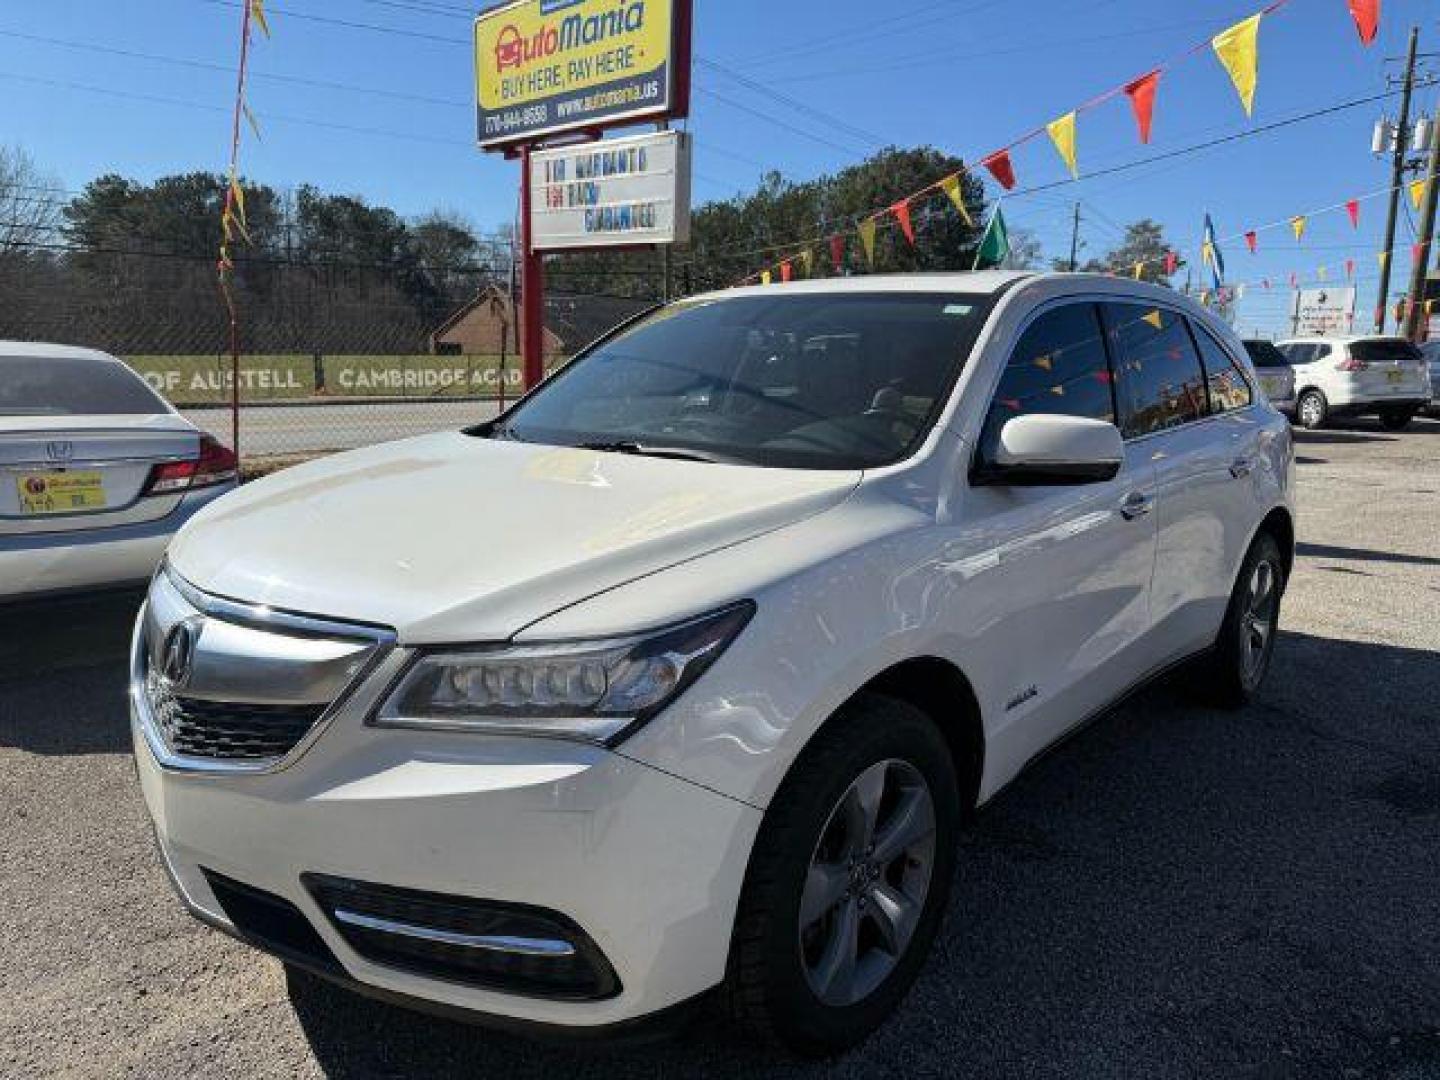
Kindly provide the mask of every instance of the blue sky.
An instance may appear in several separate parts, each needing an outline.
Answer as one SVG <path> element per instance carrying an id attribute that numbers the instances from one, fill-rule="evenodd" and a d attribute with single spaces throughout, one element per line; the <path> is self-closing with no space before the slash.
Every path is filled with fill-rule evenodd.
<path id="1" fill-rule="evenodd" d="M 1258 0 L 890 0 L 697 0 L 696 52 L 701 62 L 690 129 L 695 133 L 697 202 L 745 191 L 769 167 L 799 179 L 841 167 L 886 144 L 930 144 L 971 160 L 1147 69 L 1257 10 Z M 1140 147 L 1123 98 L 1080 117 L 1080 182 L 1006 200 L 1007 219 L 1036 232 L 1049 256 L 1067 253 L 1071 203 L 1081 200 L 1087 255 L 1106 251 L 1129 220 L 1154 216 L 1195 263 L 1203 212 L 1210 210 L 1222 236 L 1386 188 L 1389 169 L 1369 154 L 1371 127 L 1388 103 L 1368 105 L 1122 174 L 1085 179 L 1083 175 L 1384 90 L 1385 58 L 1401 54 L 1409 25 L 1420 22 L 1430 48 L 1440 49 L 1434 0 L 1386 0 L 1381 40 L 1362 49 L 1342 0 L 1293 0 L 1262 25 L 1260 83 L 1254 121 L 1247 121 L 1222 70 L 1211 54 L 1194 56 L 1169 73 L 1161 86 L 1152 147 Z M 262 144 L 247 137 L 243 170 L 254 179 L 281 186 L 310 182 L 418 214 L 434 207 L 453 208 L 488 230 L 513 214 L 517 168 L 474 150 L 468 7 L 459 0 L 271 0 L 274 37 L 256 47 L 251 101 L 265 132 Z M 71 189 L 108 170 L 143 179 L 178 171 L 224 168 L 239 12 L 231 0 L 47 0 L 8 4 L 0 13 L 0 140 L 21 145 Z M 1325 263 L 1332 283 L 1343 282 L 1347 257 L 1356 260 L 1363 313 L 1372 309 L 1384 200 L 1366 201 L 1358 234 L 1342 211 L 1315 218 L 1302 246 L 1284 228 L 1263 234 L 1258 257 L 1236 240 L 1225 251 L 1234 280 L 1272 279 L 1271 293 L 1253 285 L 1240 309 L 1240 329 L 1281 329 L 1290 273 L 1309 278 Z M 1046 140 L 1039 140 L 1015 155 L 1021 187 L 1062 181 L 1066 173 Z M 1412 233 L 1404 222 L 1396 261 L 1397 279 L 1408 280 Z M 305 19 L 303 14 L 388 28 L 389 33 Z M 765 86 L 827 116 L 826 121 L 766 94 Z M 1419 99 L 1433 111 L 1433 89 Z"/>

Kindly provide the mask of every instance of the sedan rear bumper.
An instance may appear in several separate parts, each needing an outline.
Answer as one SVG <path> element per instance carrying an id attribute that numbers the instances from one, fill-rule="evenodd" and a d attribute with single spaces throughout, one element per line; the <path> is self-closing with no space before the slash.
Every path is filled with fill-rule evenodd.
<path id="1" fill-rule="evenodd" d="M 86 531 L 0 537 L 0 603 L 142 583 L 151 576 L 175 533 L 196 513 L 236 487 L 228 483 L 185 495 L 175 510 L 161 519 L 139 524 Z"/>

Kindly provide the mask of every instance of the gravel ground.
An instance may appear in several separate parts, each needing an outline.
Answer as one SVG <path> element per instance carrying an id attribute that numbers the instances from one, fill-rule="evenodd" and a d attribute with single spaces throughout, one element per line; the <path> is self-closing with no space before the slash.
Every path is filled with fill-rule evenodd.
<path id="1" fill-rule="evenodd" d="M 951 913 L 932 962 L 898 1018 L 852 1055 L 828 1068 L 774 1062 L 709 1026 L 646 1049 L 602 1050 L 543 1046 L 393 1010 L 304 979 L 288 986 L 280 965 L 190 921 L 171 895 L 156 861 L 129 760 L 123 658 L 134 598 L 63 605 L 0 617 L 0 1076 L 496 1076 L 835 1075 L 1440 1077 L 1440 480 L 1440 423 L 1425 423 L 1398 437 L 1367 426 L 1301 437 L 1302 545 L 1273 675 L 1260 705 L 1235 715 L 1195 708 L 1175 685 L 1154 688 L 1046 757 L 992 804 L 967 836 Z"/>

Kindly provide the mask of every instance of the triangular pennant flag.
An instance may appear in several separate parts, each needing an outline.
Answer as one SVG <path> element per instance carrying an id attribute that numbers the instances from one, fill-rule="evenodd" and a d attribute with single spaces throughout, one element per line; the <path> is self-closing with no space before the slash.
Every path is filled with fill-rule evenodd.
<path id="1" fill-rule="evenodd" d="M 1145 261 L 1139 261 L 1134 265 L 1133 276 L 1135 280 L 1139 280 L 1142 278 L 1145 266 Z"/>
<path id="2" fill-rule="evenodd" d="M 859 223 L 858 229 L 867 263 L 873 268 L 875 257 L 877 223 L 874 218 L 868 218 Z"/>
<path id="3" fill-rule="evenodd" d="M 1359 200 L 1351 200 L 1346 203 L 1346 209 L 1353 227 L 1358 229 L 1360 222 L 1360 204 Z"/>
<path id="4" fill-rule="evenodd" d="M 1347 259 L 1345 265 L 1347 279 L 1353 280 L 1355 275 L 1355 259 Z"/>
<path id="5" fill-rule="evenodd" d="M 1154 310 L 1141 317 L 1143 321 L 1151 325 L 1158 331 L 1163 331 L 1164 327 L 1163 318 L 1161 313 L 1158 309 Z"/>
<path id="6" fill-rule="evenodd" d="M 1034 359 L 1034 365 L 1048 372 L 1053 371 L 1053 354 L 1047 354 Z"/>
<path id="7" fill-rule="evenodd" d="M 798 257 L 804 274 L 807 278 L 812 274 L 815 256 L 812 249 L 807 248 L 801 252 Z"/>
<path id="8" fill-rule="evenodd" d="M 1230 76 L 1247 115 L 1253 115 L 1254 100 L 1258 81 L 1258 35 L 1263 12 L 1236 24 L 1215 37 L 1212 41 L 1212 46 L 1220 61 Z"/>
<path id="9" fill-rule="evenodd" d="M 1292 289 L 1297 288 L 1299 283 L 1298 274 L 1291 272 L 1289 279 L 1290 285 Z"/>
<path id="10" fill-rule="evenodd" d="M 891 206 L 890 210 L 900 225 L 902 231 L 911 246 L 915 246 L 915 236 L 908 199 L 902 199 Z"/>
<path id="11" fill-rule="evenodd" d="M 1258 247 L 1258 234 L 1254 231 L 1248 231 L 1245 235 L 1245 241 L 1251 253 L 1253 254 L 1257 253 Z"/>
<path id="12" fill-rule="evenodd" d="M 271 36 L 271 32 L 268 23 L 264 7 L 264 0 L 250 0 L 250 6 L 251 16 L 264 33 L 267 38 Z"/>
<path id="13" fill-rule="evenodd" d="M 1167 251 L 1164 256 L 1165 262 L 1165 272 L 1167 276 L 1172 276 L 1177 272 L 1179 259 L 1178 254 L 1172 251 Z"/>
<path id="14" fill-rule="evenodd" d="M 980 269 L 983 265 L 1000 266 L 1009 256 L 1011 251 L 1008 232 L 1001 207 L 997 204 L 988 224 L 976 256 L 975 269 Z"/>
<path id="15" fill-rule="evenodd" d="M 1367 46 L 1373 43 L 1377 35 L 1381 14 L 1381 0 L 1349 0 L 1349 9 L 1355 21 L 1362 42 Z"/>
<path id="16" fill-rule="evenodd" d="M 771 285 L 773 280 L 771 271 L 767 270 L 761 273 L 761 284 L 765 286 Z"/>
<path id="17" fill-rule="evenodd" d="M 1409 192 L 1412 203 L 1416 211 L 1420 211 L 1424 201 L 1428 181 L 1423 178 L 1412 182 L 1409 186 Z"/>
<path id="18" fill-rule="evenodd" d="M 255 116 L 247 103 L 242 100 L 241 105 L 244 116 L 257 141 L 263 142 L 263 137 Z"/>
<path id="19" fill-rule="evenodd" d="M 1005 190 L 1012 190 L 1016 185 L 1016 179 L 1011 159 L 1007 150 L 1001 150 L 984 159 L 982 164 Z"/>
<path id="20" fill-rule="evenodd" d="M 1382 274 L 1389 262 L 1390 256 L 1390 251 L 1377 252 L 1377 260 L 1379 264 Z"/>
<path id="21" fill-rule="evenodd" d="M 1200 296 L 1200 303 L 1204 306 L 1208 306 L 1210 300 L 1211 294 L 1209 290 L 1202 290 Z"/>
<path id="22" fill-rule="evenodd" d="M 1297 243 L 1302 241 L 1308 226 L 1308 217 L 1300 215 L 1291 219 L 1290 223 Z"/>
<path id="23" fill-rule="evenodd" d="M 965 204 L 963 188 L 960 174 L 957 173 L 942 180 L 939 186 L 955 207 L 967 225 L 973 228 L 974 222 Z"/>
<path id="24" fill-rule="evenodd" d="M 1425 251 L 1427 244 L 1423 242 L 1412 244 L 1412 263 L 1420 263 L 1425 257 Z"/>
<path id="25" fill-rule="evenodd" d="M 832 266 L 837 273 L 843 269 L 845 256 L 845 238 L 843 234 L 835 234 L 830 239 L 829 243 Z"/>
<path id="26" fill-rule="evenodd" d="M 793 268 L 790 260 L 784 260 L 780 265 L 780 275 L 783 283 L 788 283 L 792 281 L 793 277 Z"/>
<path id="27" fill-rule="evenodd" d="M 1142 144 L 1149 144 L 1151 140 L 1153 113 L 1156 95 L 1161 74 L 1160 70 L 1155 70 L 1128 84 L 1125 88 L 1125 92 L 1130 99 L 1137 123 Z"/>
<path id="28" fill-rule="evenodd" d="M 1056 149 L 1073 178 L 1078 179 L 1076 132 L 1077 113 L 1073 111 L 1047 124 L 1047 131 Z"/>

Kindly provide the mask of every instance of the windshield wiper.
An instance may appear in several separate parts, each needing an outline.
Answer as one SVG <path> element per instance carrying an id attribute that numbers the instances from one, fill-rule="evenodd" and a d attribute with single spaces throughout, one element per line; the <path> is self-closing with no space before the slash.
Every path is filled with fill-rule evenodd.
<path id="1" fill-rule="evenodd" d="M 734 459 L 687 448 L 668 446 L 652 446 L 629 440 L 620 440 L 607 442 L 594 442 L 582 444 L 580 448 L 593 451 L 638 456 L 702 462 L 719 464 L 734 463 Z"/>

